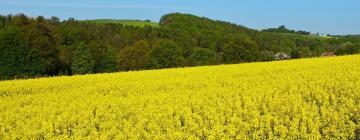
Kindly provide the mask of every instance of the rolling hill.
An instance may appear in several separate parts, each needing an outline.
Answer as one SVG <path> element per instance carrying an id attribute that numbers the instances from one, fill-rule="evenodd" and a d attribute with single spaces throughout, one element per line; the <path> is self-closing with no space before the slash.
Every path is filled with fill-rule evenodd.
<path id="1" fill-rule="evenodd" d="M 175 13 L 165 14 L 160 20 L 159 24 L 148 21 L 103 19 L 97 20 L 79 21 L 73 18 L 61 22 L 56 18 L 45 19 L 42 15 L 36 18 L 20 14 L 11 16 L 0 16 L 0 58 L 6 58 L 0 60 L 0 80 L 24 78 L 95 73 L 114 72 L 124 71 L 169 68 L 242 63 L 272 61 L 276 59 L 276 54 L 286 54 L 290 59 L 317 57 L 323 54 L 347 55 L 360 53 L 360 41 L 359 36 L 336 36 L 328 38 L 316 36 L 300 34 L 305 32 L 297 32 L 293 33 L 284 26 L 280 28 L 281 32 L 273 31 L 261 31 L 224 21 L 216 20 L 189 14 Z M 117 26 L 126 24 L 131 26 Z"/>

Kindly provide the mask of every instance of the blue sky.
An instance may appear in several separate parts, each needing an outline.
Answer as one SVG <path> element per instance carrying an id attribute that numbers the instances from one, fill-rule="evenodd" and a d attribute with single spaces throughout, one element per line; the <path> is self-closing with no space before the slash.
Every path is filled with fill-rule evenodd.
<path id="1" fill-rule="evenodd" d="M 314 33 L 318 32 L 328 34 L 360 34 L 360 0 L 0 0 L 0 15 L 9 14 L 24 13 L 31 16 L 42 15 L 46 17 L 55 16 L 65 19 L 72 17 L 79 19 L 96 19 L 103 18 L 126 19 L 149 19 L 157 22 L 163 14 L 174 12 L 188 13 L 200 16 L 205 16 L 214 19 L 223 20 L 247 26 L 251 28 L 260 29 L 285 25 L 289 28 L 299 30 L 306 30 Z"/>

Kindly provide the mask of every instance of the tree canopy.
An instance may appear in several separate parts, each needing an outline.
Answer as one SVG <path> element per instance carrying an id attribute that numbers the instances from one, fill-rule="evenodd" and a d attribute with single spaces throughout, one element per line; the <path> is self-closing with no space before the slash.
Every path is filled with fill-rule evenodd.
<path id="1" fill-rule="evenodd" d="M 213 20 L 205 17 L 200 17 L 188 14 L 172 13 L 163 16 L 159 22 L 159 26 L 134 26 L 130 24 L 112 23 L 114 22 L 95 23 L 77 20 L 73 18 L 62 21 L 56 17 L 45 18 L 41 16 L 35 17 L 29 17 L 23 14 L 0 16 L 0 75 L 1 79 L 7 79 L 40 76 L 66 75 L 137 70 L 191 66 L 210 65 L 274 60 L 274 55 L 281 52 L 290 55 L 294 58 L 316 57 L 325 52 L 332 52 L 338 55 L 342 55 L 360 53 L 360 36 L 356 35 L 321 37 L 309 35 L 309 32 L 291 30 L 283 26 L 260 31 L 248 28 L 244 26 L 222 21 Z"/>

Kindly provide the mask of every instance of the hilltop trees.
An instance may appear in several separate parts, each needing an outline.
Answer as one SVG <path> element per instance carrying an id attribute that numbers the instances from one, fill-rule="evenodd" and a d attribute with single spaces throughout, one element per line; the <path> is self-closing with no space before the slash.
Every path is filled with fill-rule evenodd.
<path id="1" fill-rule="evenodd" d="M 4 28 L 5 26 L 6 21 L 6 17 L 1 15 L 0 16 L 0 29 Z"/>
<path id="2" fill-rule="evenodd" d="M 0 58 L 0 79 L 18 78 L 34 76 L 41 75 L 45 74 L 45 62 L 36 53 L 36 51 L 30 49 L 25 43 L 21 37 L 20 30 L 16 27 L 10 26 L 1 31 L 0 32 L 0 51 L 1 49 Z"/>
<path id="3" fill-rule="evenodd" d="M 44 17 L 40 16 L 36 18 L 36 22 L 32 24 L 28 30 L 28 32 L 30 32 L 29 36 L 27 36 L 29 43 L 28 43 L 35 51 L 39 53 L 40 58 L 45 60 L 46 62 L 46 72 L 50 75 L 54 75 L 58 73 L 59 62 L 58 57 L 58 49 L 56 45 L 55 39 L 52 34 Z"/>
<path id="4" fill-rule="evenodd" d="M 295 58 L 318 56 L 325 51 L 336 52 L 337 55 L 360 53 L 360 36 L 335 36 L 327 38 L 308 36 L 308 32 L 289 30 L 284 25 L 278 28 L 261 31 L 250 29 L 243 26 L 221 21 L 217 21 L 202 17 L 186 14 L 174 13 L 165 15 L 161 18 L 159 27 L 140 27 L 110 23 L 97 24 L 75 20 L 73 17 L 63 21 L 56 17 L 48 19 L 41 16 L 37 17 L 28 17 L 24 14 L 0 16 L 0 32 L 3 32 L 3 40 L 17 40 L 13 42 L 1 41 L 2 47 L 6 48 L 0 51 L 2 63 L 13 64 L 11 60 L 31 62 L 32 66 L 24 66 L 25 64 L 13 66 L 3 66 L 3 71 L 9 67 L 27 67 L 26 71 L 19 69 L 14 70 L 10 77 L 23 77 L 79 74 L 135 70 L 206 65 L 260 61 L 270 61 L 274 59 L 274 54 L 281 52 L 290 54 Z M 16 35 L 17 37 L 8 37 L 4 34 Z M 6 57 L 12 58 L 9 61 Z"/>
<path id="5" fill-rule="evenodd" d="M 287 29 L 285 25 L 282 25 L 277 28 L 273 28 L 265 29 L 262 31 L 267 32 L 283 33 L 290 33 L 295 34 L 306 35 L 310 35 L 310 32 L 300 30 L 298 31 Z"/>

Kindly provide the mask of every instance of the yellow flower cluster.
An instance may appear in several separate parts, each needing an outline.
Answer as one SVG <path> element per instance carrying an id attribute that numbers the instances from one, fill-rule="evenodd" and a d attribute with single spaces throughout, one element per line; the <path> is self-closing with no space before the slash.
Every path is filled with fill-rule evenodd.
<path id="1" fill-rule="evenodd" d="M 145 71 L 65 77 L 44 78 L 27 80 L 4 81 L 0 83 L 0 139 L 355 139 L 360 138 L 360 55 L 326 58 L 316 58 L 296 60 L 246 64 L 213 66 Z"/>

